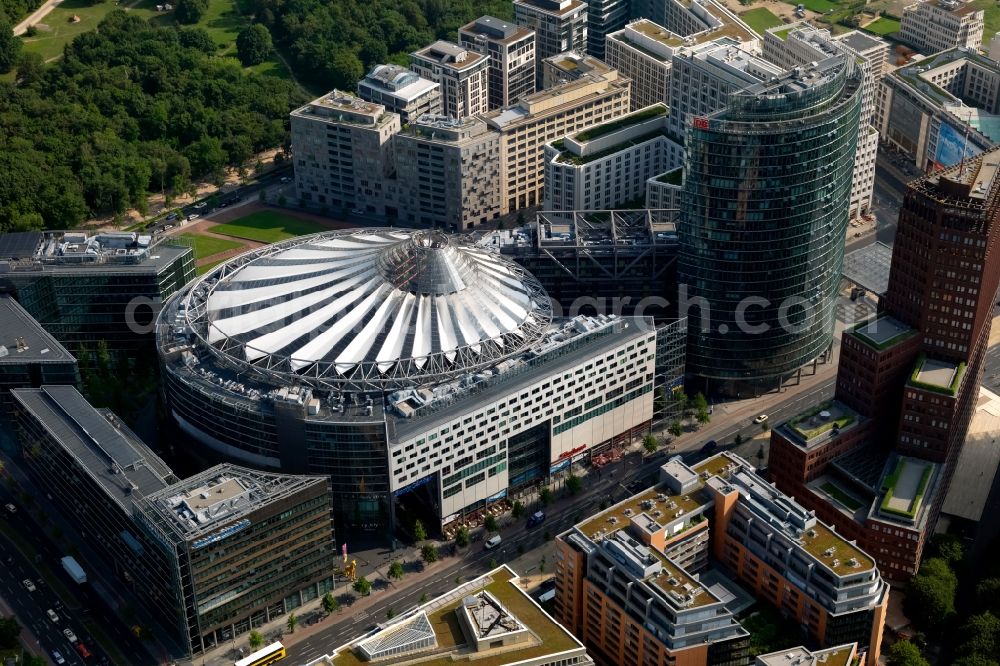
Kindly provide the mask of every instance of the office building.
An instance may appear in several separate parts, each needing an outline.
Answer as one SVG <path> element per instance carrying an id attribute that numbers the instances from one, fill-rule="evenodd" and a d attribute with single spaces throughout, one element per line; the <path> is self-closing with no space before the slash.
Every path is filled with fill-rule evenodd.
<path id="1" fill-rule="evenodd" d="M 159 340 L 168 410 L 182 429 L 219 454 L 260 468 L 330 475 L 339 525 L 387 531 L 400 510 L 442 529 L 503 499 L 509 490 L 539 483 L 576 462 L 640 436 L 651 423 L 657 358 L 657 331 L 644 319 L 603 315 L 553 319 L 552 305 L 538 281 L 508 259 L 439 232 L 369 228 L 325 233 L 267 247 L 230 261 L 196 282 L 160 314 Z"/>
<path id="2" fill-rule="evenodd" d="M 584 210 L 536 213 L 534 223 L 511 230 L 494 231 L 482 237 L 480 245 L 508 257 L 537 278 L 554 304 L 564 314 L 601 313 L 631 316 L 653 317 L 656 323 L 676 322 L 676 211 L 646 209 Z M 683 362 L 681 371 L 668 382 L 683 383 Z"/>
<path id="3" fill-rule="evenodd" d="M 469 229 L 493 219 L 500 214 L 500 135 L 480 119 L 468 117 L 460 120 L 450 117 L 425 115 L 395 136 L 395 150 L 397 189 L 396 205 L 401 219 L 427 227 L 439 227 L 454 231 Z"/>
<path id="4" fill-rule="evenodd" d="M 376 65 L 358 84 L 358 94 L 364 101 L 383 106 L 387 112 L 399 114 L 403 126 L 425 114 L 441 114 L 442 96 L 441 87 L 439 83 L 423 78 L 414 72 L 394 64 Z"/>
<path id="5" fill-rule="evenodd" d="M 744 383 L 772 385 L 826 353 L 832 342 L 834 318 L 833 300 L 838 294 L 860 112 L 861 76 L 853 60 L 837 56 L 731 93 L 725 108 L 706 117 L 693 117 L 687 133 L 678 273 L 689 303 L 700 312 L 689 311 L 688 371 L 711 382 L 710 390 L 730 390 Z"/>
<path id="6" fill-rule="evenodd" d="M 535 58 L 537 63 L 544 59 L 567 51 L 586 52 L 588 44 L 587 27 L 587 4 L 579 0 L 514 0 L 514 8 L 515 24 L 533 30 L 535 34 Z M 536 81 L 540 81 L 540 72 L 536 72 Z"/>
<path id="7" fill-rule="evenodd" d="M 759 38 L 757 34 L 722 6 L 710 1 L 682 4 L 667 0 L 673 11 L 668 12 L 671 23 L 666 27 L 647 18 L 632 21 L 621 30 L 608 35 L 606 42 L 606 62 L 632 81 L 632 98 L 633 110 L 663 101 L 673 108 L 671 93 L 676 97 L 678 90 L 690 95 L 685 87 L 672 91 L 670 81 L 672 60 L 677 56 L 711 42 L 723 43 L 738 46 L 752 55 L 759 51 Z"/>
<path id="8" fill-rule="evenodd" d="M 630 202 L 644 202 L 646 181 L 653 176 L 681 165 L 684 149 L 666 135 L 668 108 L 661 103 L 571 135 L 545 145 L 545 188 L 544 209 L 550 213 L 560 211 L 631 208 Z"/>
<path id="9" fill-rule="evenodd" d="M 19 388 L 38 388 L 44 384 L 79 385 L 80 377 L 77 361 L 69 351 L 43 329 L 10 295 L 0 294 L 0 447 L 10 452 L 15 449 L 16 443 L 13 439 L 12 408 L 13 400 L 10 391 Z"/>
<path id="10" fill-rule="evenodd" d="M 337 212 L 356 209 L 379 215 L 386 215 L 387 181 L 394 169 L 392 137 L 400 130 L 400 115 L 388 112 L 384 105 L 364 101 L 352 95 L 335 90 L 290 113 L 291 139 L 294 150 L 296 191 L 299 198 L 311 204 Z"/>
<path id="11" fill-rule="evenodd" d="M 1000 283 L 1000 265 L 995 256 L 1000 208 L 996 160 L 1000 150 L 994 150 L 910 183 L 901 209 L 888 290 L 880 316 L 843 333 L 835 410 L 810 408 L 805 432 L 797 431 L 802 415 L 772 433 L 772 477 L 779 487 L 791 493 L 868 547 L 889 579 L 903 584 L 917 571 L 926 537 L 932 533 L 967 433 L 978 396 L 996 291 Z"/>
<path id="12" fill-rule="evenodd" d="M 959 0 L 922 0 L 904 8 L 900 28 L 897 36 L 899 40 L 912 46 L 925 54 L 931 54 L 955 48 L 964 48 L 976 52 L 982 44 L 984 24 L 984 10 L 976 7 L 970 2 Z"/>
<path id="13" fill-rule="evenodd" d="M 631 110 L 637 110 L 658 103 L 667 103 L 669 96 L 669 82 L 671 63 L 675 50 L 670 44 L 671 40 L 681 40 L 665 29 L 646 19 L 640 19 L 630 23 L 621 30 L 608 34 L 605 44 L 605 60 L 607 64 L 632 81 Z"/>
<path id="14" fill-rule="evenodd" d="M 659 484 L 582 521 L 557 538 L 555 617 L 578 637 L 598 662 L 628 664 L 748 664 L 750 636 L 737 620 L 730 605 L 734 598 L 726 572 L 761 601 L 773 606 L 803 628 L 822 649 L 855 643 L 864 648 L 867 666 L 877 665 L 889 593 L 872 558 L 759 476 L 750 464 L 733 454 L 719 454 L 690 468 L 677 456 L 661 467 Z M 724 568 L 708 571 L 716 562 Z"/>
<path id="15" fill-rule="evenodd" d="M 40 326 L 74 354 L 87 347 L 93 351 L 102 340 L 113 356 L 148 355 L 152 349 L 154 320 L 165 301 L 195 277 L 194 254 L 190 247 L 174 245 L 172 241 L 129 232 L 114 232 L 55 231 L 0 234 L 0 292 L 10 293 Z"/>
<path id="16" fill-rule="evenodd" d="M 48 386 L 13 390 L 18 430 L 26 468 L 49 493 L 50 500 L 87 538 L 80 555 L 92 570 L 112 570 L 119 584 L 136 598 L 150 617 L 156 618 L 185 655 L 195 654 L 230 640 L 288 612 L 332 588 L 332 572 L 338 555 L 332 528 L 331 497 L 327 479 L 265 473 L 223 464 L 182 481 L 109 410 L 95 410 L 72 386 Z"/>
<path id="17" fill-rule="evenodd" d="M 668 127 L 673 136 L 683 137 L 693 118 L 706 116 L 724 108 L 731 94 L 756 84 L 778 78 L 784 74 L 783 69 L 743 49 L 735 38 L 719 38 L 689 47 L 674 55 L 669 83 L 669 105 L 671 109 Z"/>
<path id="18" fill-rule="evenodd" d="M 484 16 L 458 29 L 459 43 L 465 47 L 489 56 L 488 77 L 488 111 L 510 105 L 535 91 L 535 33 L 532 29 L 506 22 L 491 16 Z"/>
<path id="19" fill-rule="evenodd" d="M 606 53 L 605 47 L 607 35 L 619 30 L 625 26 L 629 19 L 630 0 L 586 0 L 587 8 L 587 53 L 604 61 Z"/>
<path id="20" fill-rule="evenodd" d="M 674 210 L 679 210 L 681 203 L 681 197 L 683 189 L 683 167 L 676 168 L 649 178 L 645 184 L 645 204 L 647 208 Z"/>
<path id="21" fill-rule="evenodd" d="M 440 84 L 440 113 L 445 116 L 460 119 L 489 111 L 488 69 L 490 56 L 446 41 L 440 40 L 411 54 L 411 69 L 423 78 Z M 411 120 L 419 119 L 419 115 L 411 116 Z"/>
<path id="22" fill-rule="evenodd" d="M 483 118 L 491 128 L 501 132 L 501 214 L 541 205 L 543 199 L 544 177 L 543 145 L 590 126 L 612 120 L 626 113 L 629 107 L 629 80 L 621 78 L 615 70 L 606 67 L 594 69 L 579 78 L 525 97 L 515 105 L 486 114 Z"/>
<path id="23" fill-rule="evenodd" d="M 876 127 L 884 140 L 890 142 L 924 171 L 953 166 L 966 157 L 977 155 L 1000 141 L 1000 65 L 980 54 L 965 49 L 952 49 L 900 68 L 884 76 L 876 103 Z"/>
<path id="24" fill-rule="evenodd" d="M 879 138 L 877 130 L 874 126 L 879 84 L 884 74 L 888 59 L 889 45 L 885 40 L 854 30 L 834 38 L 827 30 L 819 29 L 804 21 L 790 26 L 778 26 L 767 31 L 764 36 L 763 52 L 765 58 L 788 70 L 840 54 L 855 58 L 863 77 L 860 127 L 848 216 L 854 218 L 866 213 L 871 209 L 874 188 L 875 168 Z"/>
<path id="25" fill-rule="evenodd" d="M 474 663 L 534 666 L 593 666 L 594 662 L 578 640 L 543 610 L 525 591 L 521 579 L 505 564 L 496 569 L 445 592 L 432 601 L 420 605 L 326 655 L 308 662 L 305 666 L 344 666 L 367 662 L 390 664 L 419 663 L 429 666 L 442 666 L 468 660 Z"/>

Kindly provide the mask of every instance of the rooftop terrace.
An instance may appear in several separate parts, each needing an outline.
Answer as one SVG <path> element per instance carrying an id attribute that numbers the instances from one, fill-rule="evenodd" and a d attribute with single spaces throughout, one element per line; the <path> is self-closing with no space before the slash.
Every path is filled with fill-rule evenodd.
<path id="1" fill-rule="evenodd" d="M 924 495 L 934 478 L 934 474 L 937 466 L 933 463 L 899 455 L 895 460 L 890 459 L 882 486 L 884 493 L 879 509 L 880 513 L 902 518 L 912 521 L 916 519 L 921 508 Z"/>
<path id="2" fill-rule="evenodd" d="M 854 410 L 836 400 L 830 400 L 811 407 L 805 411 L 795 416 L 786 423 L 786 427 L 796 434 L 800 440 L 808 446 L 817 444 L 816 439 L 822 434 L 839 432 L 858 422 L 860 417 Z"/>
<path id="3" fill-rule="evenodd" d="M 902 323 L 890 316 L 881 316 L 863 323 L 855 327 L 853 331 L 858 338 L 880 351 L 887 349 L 917 334 L 918 331 Z"/>
<path id="4" fill-rule="evenodd" d="M 413 612 L 425 614 L 436 641 L 436 646 L 426 651 L 413 652 L 380 661 L 388 664 L 418 661 L 421 666 L 451 666 L 457 663 L 469 663 L 478 666 L 499 666 L 584 649 L 580 642 L 548 615 L 519 587 L 517 575 L 505 565 L 457 588 L 440 598 L 423 605 Z M 467 596 L 485 592 L 509 612 L 509 617 L 528 630 L 530 636 L 528 640 L 493 650 L 489 649 L 477 652 L 468 643 L 463 631 L 459 613 Z M 308 666 L 362 666 L 369 663 L 357 654 L 353 648 L 360 640 L 339 648 L 331 655 L 312 660 Z M 382 631 L 409 620 L 408 614 L 388 625 Z"/>
<path id="5" fill-rule="evenodd" d="M 955 395 L 959 387 L 967 365 L 963 361 L 957 364 L 949 361 L 929 358 L 921 354 L 914 366 L 908 385 L 912 387 L 931 391 L 951 396 Z"/>

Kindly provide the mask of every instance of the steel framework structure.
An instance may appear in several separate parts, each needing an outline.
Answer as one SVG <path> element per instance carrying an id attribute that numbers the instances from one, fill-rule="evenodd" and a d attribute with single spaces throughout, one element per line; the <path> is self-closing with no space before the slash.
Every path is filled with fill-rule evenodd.
<path id="1" fill-rule="evenodd" d="M 209 334 L 212 323 L 208 302 L 217 286 L 250 264 L 273 256 L 290 248 L 359 234 L 357 229 L 325 232 L 291 239 L 249 251 L 223 264 L 201 277 L 182 297 L 184 322 L 189 333 L 197 338 L 199 348 L 208 352 L 223 365 L 267 384 L 288 385 L 305 385 L 329 391 L 385 391 L 447 381 L 456 377 L 481 371 L 522 353 L 540 340 L 553 318 L 552 305 L 543 287 L 532 275 L 511 261 L 491 255 L 491 260 L 500 261 L 528 298 L 527 316 L 516 328 L 490 338 L 421 356 L 401 357 L 388 364 L 381 360 L 362 360 L 349 367 L 331 360 L 314 360 L 297 369 L 304 362 L 289 356 L 256 349 L 232 335 L 222 335 L 210 343 Z M 364 229 L 368 235 L 409 233 L 414 236 L 423 233 L 389 228 Z M 245 354 L 249 349 L 260 355 L 253 361 L 240 358 L 235 354 Z"/>

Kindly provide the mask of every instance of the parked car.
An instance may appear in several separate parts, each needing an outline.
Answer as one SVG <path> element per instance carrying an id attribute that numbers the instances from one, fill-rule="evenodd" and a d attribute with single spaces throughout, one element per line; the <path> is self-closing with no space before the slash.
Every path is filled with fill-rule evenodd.
<path id="1" fill-rule="evenodd" d="M 529 516 L 527 523 L 527 527 L 533 527 L 542 523 L 545 519 L 545 515 L 543 511 L 538 511 Z"/>
<path id="2" fill-rule="evenodd" d="M 57 664 L 61 665 L 65 663 L 65 660 L 61 654 L 57 651 L 53 650 L 51 654 L 53 661 Z"/>
<path id="3" fill-rule="evenodd" d="M 202 209 L 206 207 L 207 203 L 203 201 L 193 205 L 193 208 L 198 209 Z"/>
<path id="4" fill-rule="evenodd" d="M 30 579 L 26 579 L 22 581 L 24 586 L 29 592 L 33 592 L 37 589 L 34 583 Z"/>
<path id="5" fill-rule="evenodd" d="M 175 212 L 166 216 L 165 220 L 169 221 L 173 221 L 178 219 L 179 215 Z"/>
<path id="6" fill-rule="evenodd" d="M 355 215 L 363 215 L 367 212 L 365 210 L 358 208 L 354 208 L 356 209 L 352 209 L 351 213 Z"/>
<path id="7" fill-rule="evenodd" d="M 16 513 L 16 509 L 15 505 L 11 503 L 6 503 L 5 507 L 8 512 L 12 514 Z"/>
<path id="8" fill-rule="evenodd" d="M 63 635 L 72 643 L 76 643 L 78 639 L 76 635 L 70 628 L 63 629 Z"/>
<path id="9" fill-rule="evenodd" d="M 764 423 L 768 421 L 769 417 L 767 414 L 760 414 L 760 415 L 754 418 L 753 422 L 756 424 L 760 424 Z"/>
<path id="10" fill-rule="evenodd" d="M 76 645 L 76 649 L 77 651 L 83 659 L 87 659 L 93 656 L 92 655 L 85 645 L 81 642 Z"/>
<path id="11" fill-rule="evenodd" d="M 46 613 L 49 619 L 54 623 L 58 623 L 59 619 L 58 615 L 51 609 L 47 609 Z"/>
<path id="12" fill-rule="evenodd" d="M 292 178 L 288 176 L 284 176 L 280 178 L 280 183 L 285 184 L 291 182 Z"/>
<path id="13" fill-rule="evenodd" d="M 491 550 L 499 546 L 502 540 L 500 535 L 495 535 L 486 541 L 484 545 L 487 550 Z"/>
<path id="14" fill-rule="evenodd" d="M 197 213 L 192 213 L 187 216 L 187 221 L 192 221 L 199 218 L 201 216 Z"/>

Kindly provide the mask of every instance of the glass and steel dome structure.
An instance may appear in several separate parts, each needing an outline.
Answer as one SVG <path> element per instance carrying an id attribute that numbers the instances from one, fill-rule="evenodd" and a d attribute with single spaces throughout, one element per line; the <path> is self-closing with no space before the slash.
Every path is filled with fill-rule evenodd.
<path id="1" fill-rule="evenodd" d="M 790 374 L 823 354 L 832 343 L 835 299 L 840 283 L 860 115 L 862 74 L 851 58 L 833 57 L 730 94 L 726 108 L 707 117 L 693 118 L 687 130 L 682 215 L 679 230 L 678 280 L 686 289 L 688 324 L 687 372 L 706 378 L 754 382 Z"/>
<path id="2" fill-rule="evenodd" d="M 217 267 L 185 293 L 182 311 L 185 326 L 226 366 L 266 381 L 344 390 L 390 390 L 435 382 L 480 370 L 537 344 L 553 316 L 550 301 L 538 281 L 508 259 L 462 244 L 439 232 L 390 229 L 357 229 L 304 236 L 254 250 Z"/>

